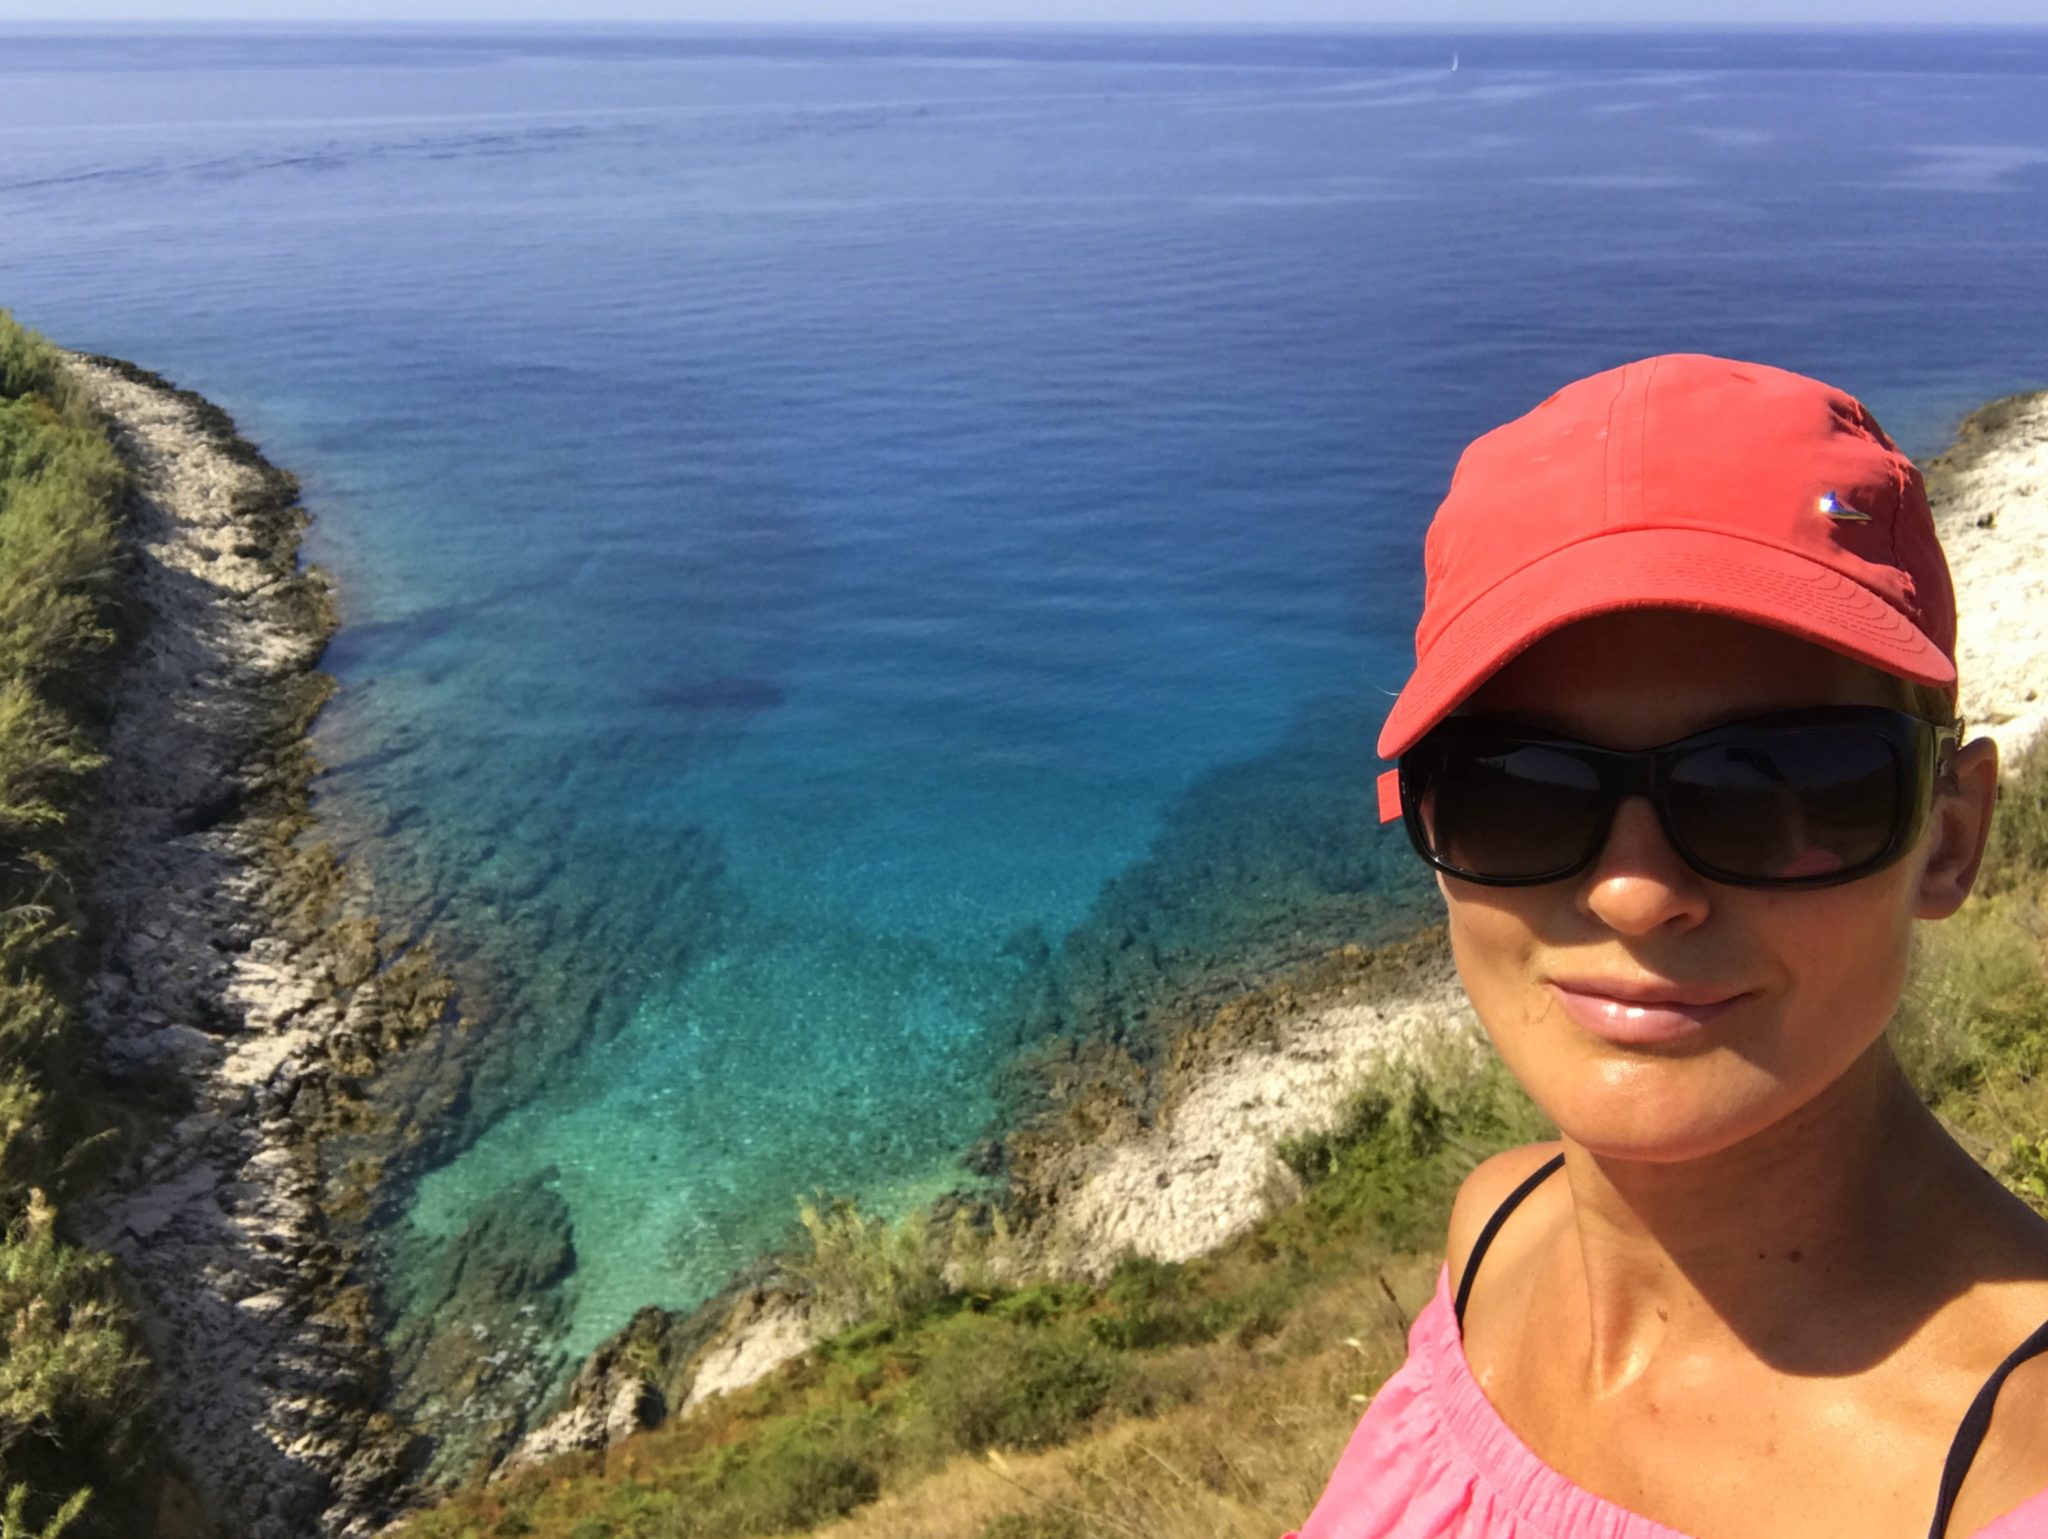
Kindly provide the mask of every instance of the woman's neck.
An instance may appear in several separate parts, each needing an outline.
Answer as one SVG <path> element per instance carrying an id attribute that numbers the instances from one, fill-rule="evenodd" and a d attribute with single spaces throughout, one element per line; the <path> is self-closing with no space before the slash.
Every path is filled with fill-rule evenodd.
<path id="1" fill-rule="evenodd" d="M 1975 1170 L 1914 1095 L 1882 1039 L 1833 1085 L 1792 1116 L 1753 1138 L 1707 1158 L 1670 1164 L 1610 1159 L 1566 1143 L 1578 1244 L 1558 1262 L 1582 1272 L 1591 1383 L 1596 1394 L 1626 1387 L 1660 1354 L 1708 1347 L 1733 1335 L 1753 1354 L 1790 1372 L 1845 1372 L 1883 1355 L 1956 1284 L 1951 1270 L 1927 1264 L 1929 1247 L 1938 1248 L 1953 1184 Z"/>

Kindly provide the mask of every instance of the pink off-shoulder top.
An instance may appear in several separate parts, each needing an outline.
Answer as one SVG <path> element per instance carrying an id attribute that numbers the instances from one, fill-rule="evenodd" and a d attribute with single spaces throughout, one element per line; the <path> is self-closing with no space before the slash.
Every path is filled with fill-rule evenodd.
<path id="1" fill-rule="evenodd" d="M 1461 1323 L 1466 1290 L 1484 1252 L 1510 1212 L 1563 1163 L 1559 1155 L 1530 1176 L 1499 1206 L 1477 1238 L 1458 1297 L 1453 1301 L 1448 1266 L 1441 1270 L 1434 1296 L 1412 1325 L 1407 1360 L 1374 1397 L 1305 1526 L 1283 1539 L 1691 1539 L 1685 1534 L 1586 1490 L 1542 1461 L 1502 1419 L 1471 1372 L 1463 1349 Z M 1986 1428 L 1999 1390 L 2014 1367 L 2048 1350 L 2048 1324 L 2013 1351 L 1986 1383 L 1960 1426 L 1942 1478 L 1930 1539 L 1947 1539 L 1947 1513 Z M 2048 1539 L 2048 1490 L 1970 1535 L 1972 1539 Z"/>

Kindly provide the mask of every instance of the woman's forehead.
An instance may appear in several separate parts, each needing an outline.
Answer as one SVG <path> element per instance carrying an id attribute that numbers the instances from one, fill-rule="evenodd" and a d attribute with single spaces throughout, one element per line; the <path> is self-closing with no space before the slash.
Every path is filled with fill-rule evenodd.
<path id="1" fill-rule="evenodd" d="M 1805 706 L 1844 703 L 1899 705 L 1906 701 L 1906 682 L 1809 641 L 1779 631 L 1714 614 L 1647 608 L 1596 617 L 1554 631 L 1508 662 L 1466 700 L 1465 713 L 1510 714 L 1602 742 L 1654 744 L 1742 716 Z"/>

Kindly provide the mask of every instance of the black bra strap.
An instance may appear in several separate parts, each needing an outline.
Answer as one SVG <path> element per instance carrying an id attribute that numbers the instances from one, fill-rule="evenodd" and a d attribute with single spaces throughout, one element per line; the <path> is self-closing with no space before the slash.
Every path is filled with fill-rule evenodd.
<path id="1" fill-rule="evenodd" d="M 1985 1382 L 1962 1419 L 1945 1463 L 1929 1539 L 1944 1539 L 1954 1504 L 1992 1418 L 1997 1396 L 2010 1374 L 2022 1364 L 2048 1351 L 2048 1323 L 2043 1324 L 2007 1357 Z"/>
<path id="2" fill-rule="evenodd" d="M 1454 1315 L 1461 1330 L 1471 1287 L 1480 1261 L 1509 1215 L 1546 1179 L 1564 1164 L 1564 1157 L 1561 1152 L 1546 1162 L 1521 1182 L 1499 1205 L 1489 1217 L 1479 1234 L 1466 1261 L 1455 1298 Z"/>
<path id="3" fill-rule="evenodd" d="M 2044 1322 L 1992 1372 L 1963 1416 L 1945 1463 L 1928 1539 L 1945 1539 L 1948 1522 L 1964 1481 L 1990 1425 L 1998 1395 L 2009 1376 L 2023 1364 L 2048 1352 L 2048 1322 Z M 1508 1217 L 1539 1185 L 1564 1164 L 1564 1156 L 1560 1152 L 1530 1174 L 1490 1214 L 1468 1257 L 1455 1295 L 1454 1314 L 1461 1330 L 1472 1284 L 1482 1258 Z"/>

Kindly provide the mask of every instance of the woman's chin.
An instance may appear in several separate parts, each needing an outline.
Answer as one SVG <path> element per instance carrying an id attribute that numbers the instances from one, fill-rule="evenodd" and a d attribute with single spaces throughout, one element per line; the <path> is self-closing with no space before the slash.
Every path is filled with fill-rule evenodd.
<path id="1" fill-rule="evenodd" d="M 1604 1159 L 1670 1165 L 1710 1158 L 1746 1142 L 1795 1112 L 1807 1097 L 1730 1054 L 1720 1063 L 1627 1059 L 1601 1061 L 1592 1072 L 1562 1083 L 1547 1075 L 1530 1084 L 1532 1095 L 1567 1140 Z"/>

